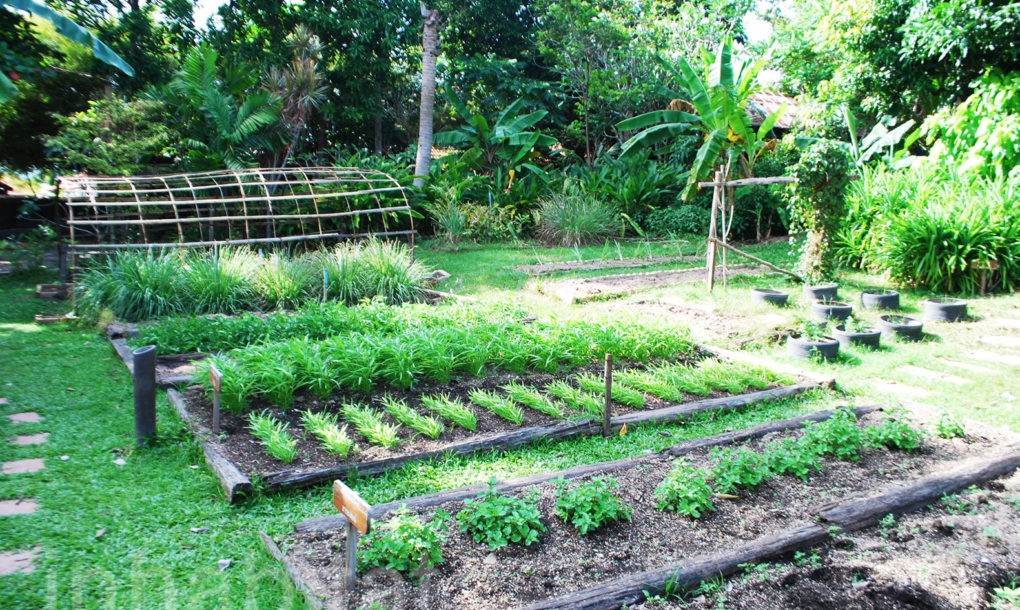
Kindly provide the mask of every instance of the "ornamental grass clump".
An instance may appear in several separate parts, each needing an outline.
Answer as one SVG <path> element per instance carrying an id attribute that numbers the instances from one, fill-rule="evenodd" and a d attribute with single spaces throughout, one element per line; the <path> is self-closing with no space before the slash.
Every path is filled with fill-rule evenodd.
<path id="1" fill-rule="evenodd" d="M 283 462 L 292 463 L 297 456 L 297 441 L 290 435 L 288 424 L 279 421 L 267 412 L 265 411 L 260 414 L 250 413 L 249 418 L 249 429 L 253 435 L 257 437 L 269 455 Z"/>
<path id="2" fill-rule="evenodd" d="M 401 442 L 398 433 L 400 427 L 383 422 L 381 415 L 369 408 L 349 403 L 345 403 L 342 408 L 344 418 L 353 425 L 356 431 L 372 443 L 387 448 L 394 448 Z"/>
<path id="3" fill-rule="evenodd" d="M 521 544 L 529 546 L 537 541 L 546 528 L 541 519 L 541 515 L 536 497 L 521 498 L 503 494 L 496 490 L 494 485 L 490 485 L 490 489 L 482 493 L 474 499 L 465 502 L 465 508 L 458 513 L 456 517 L 462 531 L 470 533 L 475 541 L 487 545 L 492 550 L 511 544 Z"/>
<path id="4" fill-rule="evenodd" d="M 438 439 L 445 430 L 444 424 L 437 419 L 420 414 L 412 408 L 403 399 L 396 399 L 388 395 L 381 398 L 383 407 L 389 415 L 404 425 L 431 439 Z"/>
<path id="5" fill-rule="evenodd" d="M 540 203 L 538 235 L 541 239 L 550 245 L 576 246 L 600 242 L 611 236 L 617 228 L 618 211 L 615 206 L 577 188 L 573 188 L 568 185 L 561 192 L 553 194 Z"/>
<path id="6" fill-rule="evenodd" d="M 509 399 L 492 392 L 479 389 L 470 392 L 469 397 L 472 402 L 491 412 L 499 417 L 516 425 L 520 425 L 524 420 L 524 413 L 522 409 Z"/>
<path id="7" fill-rule="evenodd" d="M 477 418 L 474 412 L 467 406 L 458 400 L 450 397 L 449 394 L 443 393 L 435 395 L 423 395 L 421 399 L 424 406 L 446 419 L 467 430 L 474 431 L 477 426 Z"/>
<path id="8" fill-rule="evenodd" d="M 338 426 L 336 415 L 324 413 L 314 413 L 307 409 L 302 414 L 302 421 L 305 429 L 318 439 L 321 446 L 327 451 L 342 458 L 347 457 L 356 447 L 354 442 L 347 433 L 347 426 Z"/>
<path id="9" fill-rule="evenodd" d="M 532 387 L 525 386 L 516 382 L 511 382 L 501 387 L 511 400 L 528 408 L 553 418 L 560 419 L 564 419 L 564 414 L 562 408 L 553 401 L 536 389 Z"/>
<path id="10" fill-rule="evenodd" d="M 188 307 L 194 314 L 220 313 L 231 314 L 246 310 L 257 309 L 259 305 L 259 297 L 253 285 L 253 280 L 260 264 L 259 257 L 246 248 L 221 248 L 205 251 L 193 251 L 184 258 L 182 284 L 180 288 L 182 301 L 186 301 Z"/>
<path id="11" fill-rule="evenodd" d="M 258 267 L 254 280 L 256 288 L 262 299 L 264 307 L 270 309 L 287 309 L 296 307 L 316 293 L 320 283 L 315 267 L 305 258 L 283 256 L 274 252 Z"/>
<path id="12" fill-rule="evenodd" d="M 77 277 L 75 283 L 76 298 L 75 302 L 76 314 L 85 319 L 98 320 L 106 310 L 121 321 L 136 322 L 181 312 L 183 308 L 181 287 L 183 279 L 181 272 L 182 260 L 179 253 L 163 251 L 130 252 L 106 257 L 98 264 L 87 266 Z"/>
<path id="13" fill-rule="evenodd" d="M 610 523 L 623 520 L 631 521 L 631 508 L 616 495 L 620 485 L 614 478 L 596 477 L 586 482 L 570 487 L 561 478 L 556 496 L 555 514 L 575 527 L 580 535 L 584 536 Z"/>
<path id="14" fill-rule="evenodd" d="M 450 516 L 442 510 L 438 510 L 431 521 L 426 521 L 409 511 L 406 506 L 401 506 L 389 520 L 374 525 L 370 533 L 359 541 L 358 563 L 357 570 L 363 572 L 373 568 L 389 569 L 412 575 L 425 569 L 430 569 L 443 562 L 442 547 L 446 540 L 447 520 Z"/>

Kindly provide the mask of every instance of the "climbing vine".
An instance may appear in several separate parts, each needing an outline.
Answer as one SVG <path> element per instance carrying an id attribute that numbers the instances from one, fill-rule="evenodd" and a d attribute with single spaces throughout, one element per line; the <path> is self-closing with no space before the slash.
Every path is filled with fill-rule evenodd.
<path id="1" fill-rule="evenodd" d="M 844 197 L 845 189 L 852 176 L 852 164 L 844 149 L 836 142 L 829 140 L 821 140 L 808 147 L 797 164 L 791 167 L 789 172 L 797 181 L 789 186 L 789 207 L 791 223 L 791 233 L 804 232 L 806 237 L 801 246 L 799 268 L 809 283 L 832 278 L 835 265 L 832 247 L 832 241 L 839 229 L 844 215 Z"/>

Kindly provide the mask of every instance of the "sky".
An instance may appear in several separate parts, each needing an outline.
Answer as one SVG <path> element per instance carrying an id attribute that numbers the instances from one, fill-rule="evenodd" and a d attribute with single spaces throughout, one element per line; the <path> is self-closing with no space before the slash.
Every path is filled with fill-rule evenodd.
<path id="1" fill-rule="evenodd" d="M 194 16 L 195 24 L 200 27 L 204 28 L 208 18 L 215 13 L 219 6 L 226 3 L 228 0 L 195 0 Z"/>

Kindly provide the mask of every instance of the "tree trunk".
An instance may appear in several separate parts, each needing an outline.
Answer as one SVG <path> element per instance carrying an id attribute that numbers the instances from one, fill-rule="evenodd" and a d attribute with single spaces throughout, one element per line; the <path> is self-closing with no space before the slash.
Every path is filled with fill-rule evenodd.
<path id="1" fill-rule="evenodd" d="M 429 172 L 433 137 L 433 115 L 436 85 L 436 64 L 439 51 L 439 42 L 440 16 L 438 11 L 428 8 L 424 3 L 420 3 L 421 11 L 424 21 L 421 95 L 419 119 L 419 131 L 416 160 L 414 186 L 422 187 Z"/>

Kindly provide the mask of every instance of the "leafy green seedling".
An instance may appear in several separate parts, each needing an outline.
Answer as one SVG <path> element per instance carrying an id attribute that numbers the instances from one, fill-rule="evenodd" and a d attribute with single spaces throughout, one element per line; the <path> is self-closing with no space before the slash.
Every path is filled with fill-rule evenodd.
<path id="1" fill-rule="evenodd" d="M 403 400 L 395 399 L 387 395 L 381 399 L 383 407 L 393 418 L 410 428 L 431 439 L 439 439 L 446 427 L 437 419 L 420 414 L 412 408 Z"/>
<path id="2" fill-rule="evenodd" d="M 472 402 L 500 417 L 516 425 L 520 425 L 524 419 L 524 411 L 512 401 L 493 392 L 478 389 L 470 392 L 469 397 Z"/>
<path id="3" fill-rule="evenodd" d="M 338 427 L 336 415 L 324 413 L 315 413 L 308 410 L 302 412 L 302 419 L 305 429 L 318 439 L 322 447 L 327 451 L 341 457 L 346 457 L 356 448 L 354 442 L 348 435 L 346 426 Z"/>
<path id="4" fill-rule="evenodd" d="M 266 411 L 260 414 L 250 413 L 249 418 L 249 429 L 259 440 L 269 454 L 278 460 L 288 463 L 292 462 L 297 456 L 297 442 L 290 434 L 288 424 L 278 421 Z"/>
<path id="5" fill-rule="evenodd" d="M 579 534 L 583 536 L 609 523 L 621 520 L 630 520 L 631 510 L 625 503 L 614 494 L 619 488 L 619 484 L 615 479 L 598 477 L 570 488 L 565 481 L 560 480 L 556 500 L 555 511 L 556 515 L 575 526 Z"/>
<path id="6" fill-rule="evenodd" d="M 658 510 L 671 510 L 696 519 L 715 509 L 712 499 L 712 490 L 707 481 L 708 475 L 703 471 L 694 467 L 684 459 L 679 459 L 674 462 L 673 468 L 655 490 Z"/>
<path id="7" fill-rule="evenodd" d="M 424 406 L 446 419 L 467 430 L 474 431 L 477 426 L 477 418 L 474 412 L 467 406 L 458 400 L 451 398 L 447 393 L 443 393 L 436 395 L 423 395 L 421 399 Z"/>
<path id="8" fill-rule="evenodd" d="M 486 544 L 493 550 L 513 543 L 528 546 L 538 541 L 541 534 L 547 530 L 542 521 L 536 498 L 520 498 L 500 493 L 492 485 L 489 490 L 482 492 L 477 498 L 465 502 L 465 508 L 456 515 L 462 530 L 471 534 L 476 542 Z"/>

